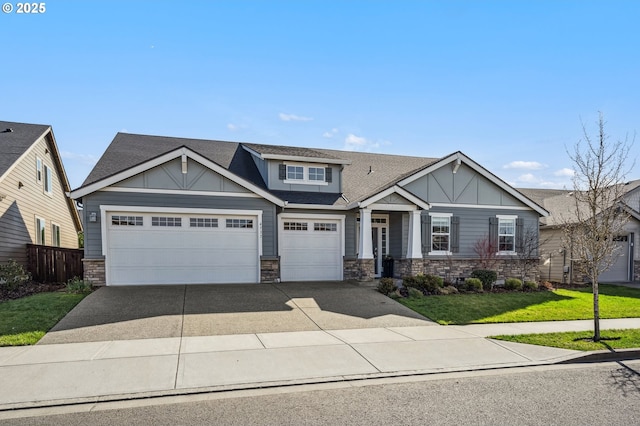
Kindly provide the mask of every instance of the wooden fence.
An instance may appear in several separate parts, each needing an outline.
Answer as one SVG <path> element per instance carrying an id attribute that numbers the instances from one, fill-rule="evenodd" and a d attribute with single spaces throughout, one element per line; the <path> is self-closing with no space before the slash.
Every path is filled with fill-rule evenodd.
<path id="1" fill-rule="evenodd" d="M 83 249 L 74 249 L 27 244 L 28 264 L 28 269 L 32 276 L 33 280 L 38 282 L 59 283 L 64 283 L 75 277 L 83 278 L 83 266 L 82 262 L 83 254 Z"/>

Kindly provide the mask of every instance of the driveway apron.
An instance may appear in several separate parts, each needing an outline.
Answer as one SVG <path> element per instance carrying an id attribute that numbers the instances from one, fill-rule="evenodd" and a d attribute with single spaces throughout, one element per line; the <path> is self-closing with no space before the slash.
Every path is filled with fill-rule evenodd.
<path id="1" fill-rule="evenodd" d="M 178 337 L 268 333 L 430 325 L 434 323 L 407 308 L 379 293 L 372 286 L 362 286 L 344 282 L 306 282 L 300 283 L 260 284 L 132 286 L 122 287 L 102 287 L 89 295 L 43 337 L 38 344 L 48 344 Z"/>

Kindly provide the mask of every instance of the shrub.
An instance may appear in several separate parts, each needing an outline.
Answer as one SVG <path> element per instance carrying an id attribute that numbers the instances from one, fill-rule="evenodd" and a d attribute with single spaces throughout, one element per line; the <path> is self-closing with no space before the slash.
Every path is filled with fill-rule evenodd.
<path id="1" fill-rule="evenodd" d="M 555 289 L 552 283 L 547 281 L 546 281 L 544 282 L 543 282 L 539 288 L 539 289 L 543 290 L 547 290 L 551 291 L 555 290 Z"/>
<path id="2" fill-rule="evenodd" d="M 523 289 L 522 288 L 522 282 L 520 279 L 516 278 L 507 278 L 505 281 L 504 288 L 507 290 L 515 291 Z"/>
<path id="3" fill-rule="evenodd" d="M 83 280 L 77 277 L 70 279 L 66 284 L 66 293 L 75 293 L 80 294 L 89 293 L 92 291 L 92 287 L 91 283 Z"/>
<path id="4" fill-rule="evenodd" d="M 23 266 L 14 260 L 10 260 L 6 265 L 0 265 L 0 287 L 4 287 L 9 290 L 14 290 L 31 280 L 31 276 L 29 272 L 27 272 Z"/>
<path id="5" fill-rule="evenodd" d="M 410 287 L 409 289 L 408 287 L 408 297 L 411 298 L 418 298 L 423 297 L 423 292 L 420 290 L 414 287 Z"/>
<path id="6" fill-rule="evenodd" d="M 525 281 L 523 284 L 523 290 L 526 291 L 535 291 L 538 289 L 538 285 L 536 282 L 532 281 Z"/>
<path id="7" fill-rule="evenodd" d="M 416 288 L 420 290 L 425 294 L 430 293 L 432 294 L 437 293 L 438 289 L 443 287 L 443 280 L 441 277 L 432 275 L 417 274 L 417 275 L 410 277 L 403 277 L 403 285 L 408 288 L 411 287 Z"/>
<path id="8" fill-rule="evenodd" d="M 480 279 L 476 278 L 467 278 L 464 282 L 467 290 L 470 291 L 478 292 L 482 291 L 482 282 Z"/>
<path id="9" fill-rule="evenodd" d="M 481 282 L 484 290 L 491 290 L 494 282 L 497 280 L 497 272 L 492 270 L 483 269 L 479 269 L 471 272 L 470 277 L 479 279 Z"/>
<path id="10" fill-rule="evenodd" d="M 453 294 L 457 294 L 459 293 L 458 289 L 454 286 L 449 285 L 439 289 L 439 294 L 446 295 Z"/>
<path id="11" fill-rule="evenodd" d="M 379 292 L 387 296 L 389 296 L 389 295 L 397 290 L 397 286 L 395 284 L 394 280 L 391 278 L 386 277 L 381 279 L 380 280 L 377 289 Z"/>

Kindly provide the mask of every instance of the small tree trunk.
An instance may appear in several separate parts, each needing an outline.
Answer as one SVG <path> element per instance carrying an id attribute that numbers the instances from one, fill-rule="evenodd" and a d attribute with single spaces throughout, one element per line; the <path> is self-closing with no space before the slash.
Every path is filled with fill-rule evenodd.
<path id="1" fill-rule="evenodd" d="M 597 280 L 592 280 L 593 292 L 594 316 L 594 335 L 593 339 L 595 342 L 599 342 L 601 338 L 600 334 L 599 315 L 599 297 L 598 284 Z"/>

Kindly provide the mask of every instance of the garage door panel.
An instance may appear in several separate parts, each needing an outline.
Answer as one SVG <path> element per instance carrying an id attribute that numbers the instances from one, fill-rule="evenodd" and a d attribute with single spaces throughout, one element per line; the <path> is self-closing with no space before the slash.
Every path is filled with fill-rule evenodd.
<path id="1" fill-rule="evenodd" d="M 162 217 L 162 214 L 127 213 L 128 216 L 142 217 L 142 226 L 138 220 L 135 226 L 121 226 L 109 221 L 107 243 L 107 261 L 109 274 L 108 279 L 110 285 L 233 283 L 256 283 L 259 279 L 258 239 L 257 228 L 226 228 L 225 216 L 201 215 L 196 217 L 206 220 L 207 226 L 191 226 L 189 214 L 169 214 L 168 217 L 180 219 L 171 221 L 182 226 L 151 226 L 152 217 Z M 240 218 L 255 223 L 255 217 L 233 215 L 234 219 Z M 113 213 L 113 215 L 124 215 L 124 213 Z M 200 219 L 200 225 L 206 223 Z"/>
<path id="2" fill-rule="evenodd" d="M 342 279 L 342 237 L 341 222 L 337 220 L 320 220 L 324 224 L 335 225 L 332 231 L 314 230 L 314 224 L 318 221 L 301 218 L 295 218 L 280 222 L 280 236 L 281 280 L 286 281 L 309 281 L 338 280 Z M 298 229 L 286 229 L 286 227 L 294 228 Z"/>

